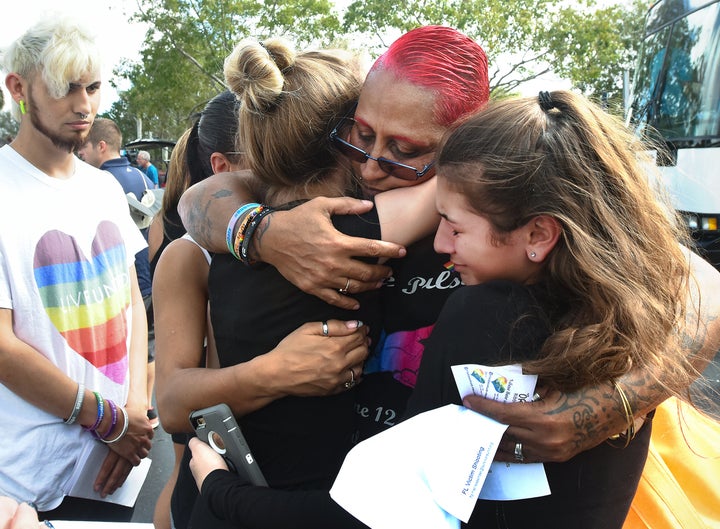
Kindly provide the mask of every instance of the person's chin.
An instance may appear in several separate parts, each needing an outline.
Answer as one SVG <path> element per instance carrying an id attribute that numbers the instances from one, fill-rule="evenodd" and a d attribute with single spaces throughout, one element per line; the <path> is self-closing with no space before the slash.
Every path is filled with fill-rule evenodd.
<path id="1" fill-rule="evenodd" d="M 372 188 L 365 186 L 362 187 L 362 192 L 364 197 L 370 199 L 374 198 L 375 196 L 383 191 L 378 189 Z"/>
<path id="2" fill-rule="evenodd" d="M 456 264 L 455 266 L 455 270 L 459 275 L 464 286 L 465 285 L 474 285 L 480 283 L 470 272 L 469 270 L 464 269 L 460 266 Z"/>

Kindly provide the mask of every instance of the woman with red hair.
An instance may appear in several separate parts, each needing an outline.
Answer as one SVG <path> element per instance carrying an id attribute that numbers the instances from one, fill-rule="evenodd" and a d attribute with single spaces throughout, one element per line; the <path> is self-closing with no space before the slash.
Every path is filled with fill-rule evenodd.
<path id="1" fill-rule="evenodd" d="M 475 41 L 453 29 L 440 26 L 427 26 L 410 32 L 397 40 L 373 66 L 367 78 L 353 114 L 340 117 L 328 138 L 343 156 L 347 167 L 352 169 L 362 195 L 373 198 L 380 191 L 413 186 L 431 179 L 434 175 L 433 153 L 450 124 L 487 104 L 489 91 L 486 54 Z M 380 350 L 374 361 L 375 368 L 361 371 L 367 350 L 362 357 L 342 351 L 340 362 L 326 348 L 342 349 L 336 343 L 350 339 L 341 322 L 329 322 L 329 337 L 321 336 L 321 322 L 314 324 L 314 335 L 291 334 L 271 352 L 234 367 L 239 382 L 222 394 L 237 416 L 242 416 L 287 395 L 317 396 L 335 393 L 362 372 L 364 381 L 357 388 L 359 409 L 381 407 L 386 415 L 379 421 L 369 414 L 360 414 L 359 435 L 364 437 L 395 423 L 401 416 L 413 382 L 412 374 L 422 353 L 420 339 L 428 333 L 450 289 L 460 283 L 451 277 L 444 288 L 417 288 L 410 299 L 392 297 L 390 289 L 380 291 L 386 307 L 383 328 L 392 332 L 389 348 Z M 231 475 L 214 474 L 202 490 L 207 505 L 216 517 L 236 521 L 244 527 L 350 527 L 362 525 L 333 502 L 326 491 L 287 492 L 246 486 Z M 434 284 L 437 276 L 448 277 L 443 258 L 433 252 L 431 235 L 417 245 L 413 245 L 408 258 L 399 263 L 415 276 L 420 271 Z M 200 484 L 219 461 L 213 458 L 204 445 L 193 442 L 193 465 Z M 341 297 L 336 289 L 355 290 L 350 280 L 343 279 L 333 290 L 335 297 Z M 406 317 L 407 303 L 422 307 L 414 317 Z M 393 376 L 398 371 L 408 373 L 407 380 Z M 405 349 L 395 346 L 398 341 L 409 343 Z M 302 345 L 314 339 L 314 348 Z M 406 215 L 398 210 L 398 222 Z M 227 245 L 223 236 L 219 250 Z M 300 230 L 312 229 L 312 224 Z"/>

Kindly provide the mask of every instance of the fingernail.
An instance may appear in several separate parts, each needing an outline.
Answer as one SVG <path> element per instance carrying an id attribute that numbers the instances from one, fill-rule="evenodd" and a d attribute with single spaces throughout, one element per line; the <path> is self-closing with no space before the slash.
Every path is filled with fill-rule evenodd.
<path id="1" fill-rule="evenodd" d="M 353 320 L 349 321 L 346 321 L 346 324 L 347 328 L 352 329 L 357 329 L 363 326 L 364 324 L 362 321 L 358 320 Z"/>

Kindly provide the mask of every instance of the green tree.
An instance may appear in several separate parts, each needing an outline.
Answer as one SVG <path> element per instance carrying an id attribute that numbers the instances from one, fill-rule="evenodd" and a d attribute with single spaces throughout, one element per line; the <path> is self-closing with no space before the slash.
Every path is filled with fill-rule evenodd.
<path id="1" fill-rule="evenodd" d="M 138 0 L 139 11 L 135 18 L 149 26 L 139 63 L 123 63 L 115 72 L 132 83 L 131 88 L 123 92 L 108 114 L 119 123 L 127 139 L 135 139 L 137 123 L 142 123 L 143 135 L 170 138 L 178 137 L 205 102 L 224 88 L 222 65 L 224 59 L 240 39 L 249 36 L 260 39 L 272 36 L 286 36 L 299 48 L 335 46 L 365 51 L 374 59 L 399 34 L 422 24 L 442 24 L 454 27 L 478 41 L 488 53 L 493 98 L 514 93 L 520 84 L 550 71 L 569 79 L 576 88 L 590 95 L 606 94 L 616 99 L 621 90 L 622 71 L 631 65 L 638 47 L 644 0 L 632 0 L 630 4 L 619 3 L 597 10 L 591 0 L 581 0 L 570 4 L 562 0 L 422 0 L 391 2 L 383 0 L 355 0 L 349 3 L 342 17 L 328 0 L 288 0 L 284 1 L 230 0 Z"/>
<path id="2" fill-rule="evenodd" d="M 356 0 L 350 4 L 345 19 L 345 29 L 383 36 L 393 29 L 405 31 L 422 24 L 445 24 L 459 29 L 480 43 L 488 55 L 491 87 L 494 97 L 511 94 L 520 84 L 550 71 L 571 81 L 574 87 L 589 95 L 607 94 L 618 98 L 622 91 L 623 70 L 631 66 L 636 56 L 643 19 L 647 4 L 644 0 L 618 3 L 598 10 L 593 0 L 580 0 L 571 4 L 560 0 L 477 0 L 413 1 L 390 3 L 380 0 Z"/>
<path id="3" fill-rule="evenodd" d="M 545 50 L 536 48 L 536 36 L 551 17 L 551 11 L 560 0 L 516 0 L 509 2 L 502 0 L 439 0 L 435 1 L 415 0 L 393 3 L 382 0 L 356 0 L 349 5 L 344 21 L 344 29 L 378 36 L 387 34 L 393 30 L 395 35 L 421 25 L 432 24 L 447 25 L 456 28 L 474 39 L 482 45 L 488 57 L 490 73 L 490 82 L 493 92 L 511 92 L 522 82 L 532 79 L 550 70 L 538 62 L 545 54 Z M 381 42 L 381 47 L 385 48 L 389 42 Z"/>
<path id="4" fill-rule="evenodd" d="M 123 64 L 115 71 L 121 77 L 131 80 L 132 85 L 113 106 L 109 114 L 124 125 L 123 131 L 128 139 L 134 138 L 137 120 L 142 120 L 143 136 L 148 136 L 150 132 L 156 137 L 177 138 L 190 123 L 193 116 L 211 98 L 225 88 L 222 70 L 224 59 L 240 39 L 250 36 L 261 39 L 271 36 L 285 36 L 302 48 L 315 41 L 322 45 L 329 45 L 340 30 L 340 21 L 337 14 L 333 12 L 333 3 L 327 0 L 300 0 L 292 2 L 269 2 L 241 0 L 139 0 L 139 11 L 135 18 L 151 27 L 145 39 L 140 62 Z"/>
<path id="5" fill-rule="evenodd" d="M 636 60 L 643 28 L 644 18 L 648 5 L 645 0 L 635 0 L 626 3 L 613 5 L 592 11 L 590 15 L 568 8 L 563 9 L 555 23 L 539 36 L 547 44 L 549 53 L 553 58 L 553 69 L 555 73 L 572 81 L 573 86 L 590 96 L 607 99 L 609 105 L 615 108 L 621 108 L 623 87 L 623 72 L 632 68 Z"/>
<path id="6" fill-rule="evenodd" d="M 4 145 L 8 140 L 16 136 L 19 128 L 19 124 L 11 114 L 9 111 L 2 111 L 0 114 L 0 145 Z"/>

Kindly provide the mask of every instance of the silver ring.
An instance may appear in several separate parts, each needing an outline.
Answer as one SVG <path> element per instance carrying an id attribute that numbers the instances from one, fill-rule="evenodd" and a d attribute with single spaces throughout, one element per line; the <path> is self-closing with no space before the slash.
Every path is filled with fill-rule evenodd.
<path id="1" fill-rule="evenodd" d="M 351 379 L 348 381 L 344 383 L 344 388 L 348 389 L 352 388 L 355 384 L 356 383 L 355 378 L 354 371 L 351 367 L 349 370 L 351 375 Z"/>
<path id="2" fill-rule="evenodd" d="M 519 462 L 523 462 L 524 460 L 524 456 L 522 450 L 522 443 L 518 442 L 517 441 L 515 445 L 514 452 L 515 460 Z"/>
<path id="3" fill-rule="evenodd" d="M 346 283 L 345 287 L 338 290 L 339 293 L 344 294 L 348 293 L 348 291 L 350 283 L 350 279 L 348 278 L 346 282 Z"/>
<path id="4" fill-rule="evenodd" d="M 329 329 L 327 321 L 323 321 L 322 323 L 321 321 L 322 328 L 322 332 L 323 336 L 328 337 L 329 335 Z"/>
<path id="5" fill-rule="evenodd" d="M 533 396 L 533 402 L 539 401 L 543 399 L 542 398 L 539 393 L 535 392 Z"/>

